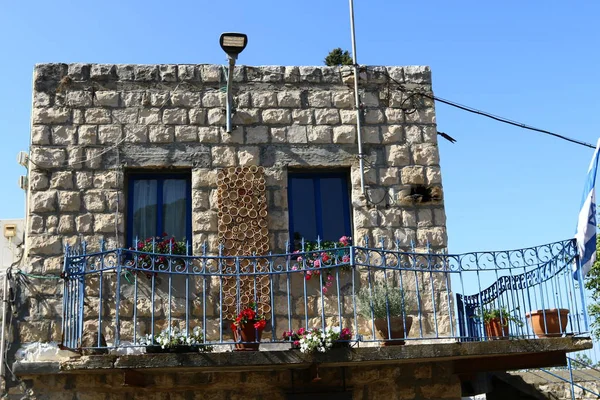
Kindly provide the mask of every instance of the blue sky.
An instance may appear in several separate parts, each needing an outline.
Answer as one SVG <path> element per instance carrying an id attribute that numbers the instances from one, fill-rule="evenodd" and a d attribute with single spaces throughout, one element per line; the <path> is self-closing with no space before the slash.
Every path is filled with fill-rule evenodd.
<path id="1" fill-rule="evenodd" d="M 496 4 L 479 1 L 410 1 L 355 0 L 358 63 L 370 65 L 429 65 L 432 69 L 435 95 L 595 144 L 600 134 L 598 118 L 600 80 L 599 31 L 596 27 L 600 3 L 595 1 L 506 1 Z M 2 55 L 0 74 L 4 79 L 0 100 L 1 175 L 0 219 L 24 216 L 23 192 L 17 187 L 18 177 L 26 171 L 15 162 L 17 152 L 28 148 L 33 64 L 48 62 L 149 63 L 225 63 L 224 56 L 217 43 L 222 31 L 240 31 L 249 34 L 249 44 L 238 62 L 250 65 L 320 65 L 328 51 L 336 47 L 350 48 L 348 1 L 342 0 L 196 2 L 183 0 L 173 3 L 153 1 L 56 1 L 4 2 L 0 7 L 0 32 Z M 526 247 L 573 236 L 586 170 L 593 150 L 533 132 L 518 129 L 437 104 L 438 128 L 459 140 L 455 145 L 440 140 L 442 175 L 445 190 L 450 252 Z"/>

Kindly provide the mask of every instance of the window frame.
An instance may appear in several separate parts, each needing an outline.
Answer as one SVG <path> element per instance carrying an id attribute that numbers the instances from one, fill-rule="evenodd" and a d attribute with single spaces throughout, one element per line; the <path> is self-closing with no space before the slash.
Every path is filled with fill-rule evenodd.
<path id="1" fill-rule="evenodd" d="M 186 211 L 188 211 L 186 217 L 186 225 L 185 229 L 186 235 L 185 239 L 191 246 L 192 242 L 192 201 L 191 178 L 191 171 L 179 172 L 154 172 L 145 171 L 141 172 L 131 172 L 127 174 L 127 186 L 128 190 L 127 195 L 127 217 L 126 238 L 128 246 L 133 246 L 134 239 L 132 230 L 133 226 L 133 208 L 134 204 L 133 197 L 135 181 L 142 180 L 157 180 L 157 221 L 156 232 L 158 237 L 164 233 L 163 214 L 163 185 L 165 180 L 172 179 L 181 179 L 186 181 Z M 147 238 L 137 238 L 143 240 Z"/>
<path id="2" fill-rule="evenodd" d="M 342 186 L 342 195 L 343 199 L 342 203 L 344 219 L 344 234 L 348 236 L 352 236 L 352 218 L 350 204 L 351 200 L 349 180 L 350 176 L 349 171 L 330 171 L 317 170 L 315 171 L 289 171 L 287 179 L 288 187 L 287 191 L 288 199 L 288 221 L 289 227 L 290 245 L 293 250 L 294 244 L 294 233 L 293 208 L 294 200 L 292 196 L 292 191 L 293 187 L 292 178 L 313 179 L 313 201 L 315 209 L 315 219 L 317 234 L 321 241 L 325 240 L 323 236 L 323 220 L 321 202 L 320 178 L 340 178 Z"/>

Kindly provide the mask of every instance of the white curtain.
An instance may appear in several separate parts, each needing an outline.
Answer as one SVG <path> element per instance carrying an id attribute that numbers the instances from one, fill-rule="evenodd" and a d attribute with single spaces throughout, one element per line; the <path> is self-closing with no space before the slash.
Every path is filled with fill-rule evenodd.
<path id="1" fill-rule="evenodd" d="M 136 180 L 133 184 L 133 233 L 133 239 L 143 240 L 156 234 L 157 220 L 157 180 Z"/>
<path id="2" fill-rule="evenodd" d="M 183 179 L 166 179 L 163 184 L 163 222 L 164 232 L 170 236 L 174 236 L 177 240 L 190 239 L 186 237 L 186 204 L 187 200 L 186 191 L 187 182 Z"/>

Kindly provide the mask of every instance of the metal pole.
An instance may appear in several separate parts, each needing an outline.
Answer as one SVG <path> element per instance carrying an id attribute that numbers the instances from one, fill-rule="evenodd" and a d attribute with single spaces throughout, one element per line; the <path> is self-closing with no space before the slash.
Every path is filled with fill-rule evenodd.
<path id="1" fill-rule="evenodd" d="M 232 130 L 232 110 L 233 104 L 232 89 L 233 75 L 234 77 L 235 58 L 230 56 L 228 57 L 229 61 L 228 75 L 227 86 L 226 109 L 226 132 L 231 134 Z"/>
<path id="2" fill-rule="evenodd" d="M 0 376 L 5 377 L 4 371 L 5 345 L 5 341 L 6 333 L 5 335 L 6 325 L 7 300 L 8 284 L 8 275 L 4 274 L 3 288 L 2 313 L 2 330 L 0 334 L 1 335 L 0 342 Z"/>
<path id="3" fill-rule="evenodd" d="M 366 193 L 364 181 L 364 156 L 362 148 L 362 140 L 361 117 L 360 98 L 358 89 L 359 73 L 357 59 L 355 35 L 354 14 L 353 0 L 349 0 L 351 32 L 352 50 L 354 69 L 354 84 L 355 96 L 356 116 L 358 149 L 361 191 L 366 197 Z"/>

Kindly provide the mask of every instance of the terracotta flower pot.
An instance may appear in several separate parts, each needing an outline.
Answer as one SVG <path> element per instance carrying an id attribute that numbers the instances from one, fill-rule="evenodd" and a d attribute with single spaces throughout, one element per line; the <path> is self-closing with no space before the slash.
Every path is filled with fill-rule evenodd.
<path id="1" fill-rule="evenodd" d="M 546 309 L 544 310 L 537 310 L 526 314 L 526 317 L 531 325 L 535 334 L 540 338 L 549 337 L 560 337 L 566 330 L 568 322 L 568 317 L 569 309 Z"/>
<path id="2" fill-rule="evenodd" d="M 258 351 L 261 338 L 263 329 L 256 329 L 254 326 L 254 321 L 249 321 L 248 323 L 237 329 L 233 330 L 234 341 L 236 342 L 235 347 L 235 351 Z M 258 343 L 239 343 L 240 342 L 256 342 Z"/>
<path id="3" fill-rule="evenodd" d="M 391 317 L 390 320 L 391 336 L 388 331 L 388 323 L 386 318 L 375 318 L 375 326 L 378 332 L 381 336 L 383 340 L 380 345 L 384 346 L 405 345 L 405 340 L 391 340 L 388 338 L 395 339 L 404 339 L 411 328 L 413 320 L 413 317 L 408 316 L 404 319 L 406 326 L 406 333 L 405 335 L 403 317 Z"/>
<path id="4" fill-rule="evenodd" d="M 509 330 L 508 321 L 504 320 L 503 322 L 498 318 L 494 318 L 484 323 L 485 331 L 486 335 L 488 339 L 497 340 L 504 340 L 508 339 L 509 335 Z M 504 321 L 505 325 L 501 325 Z"/>

